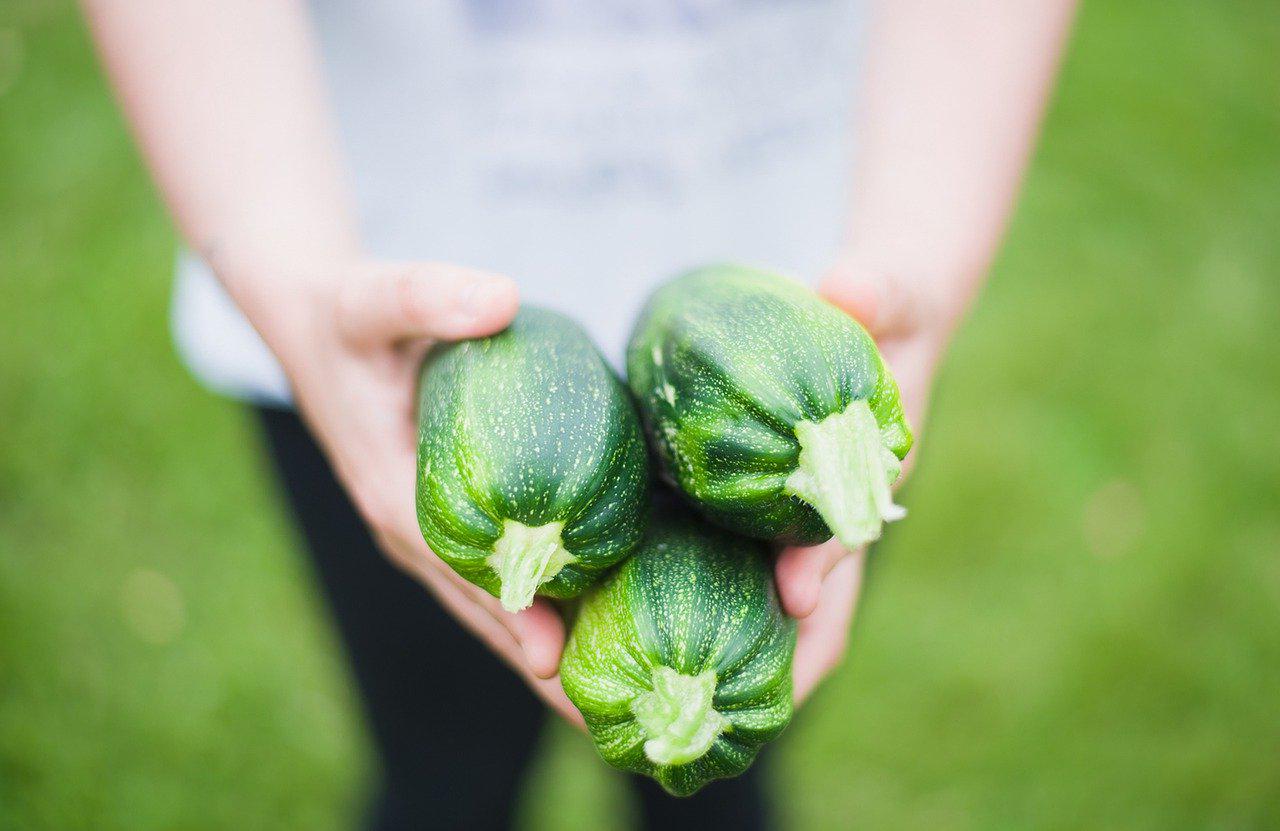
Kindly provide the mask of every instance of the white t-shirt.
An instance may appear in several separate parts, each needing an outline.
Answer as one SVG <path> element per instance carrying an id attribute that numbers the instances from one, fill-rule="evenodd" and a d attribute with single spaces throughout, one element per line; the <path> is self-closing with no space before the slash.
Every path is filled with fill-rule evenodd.
<path id="1" fill-rule="evenodd" d="M 620 366 L 626 338 L 644 299 L 656 284 L 688 268 L 711 262 L 734 261 L 769 267 L 808 278 L 832 261 L 849 198 L 850 114 L 861 37 L 853 0 L 317 0 L 312 5 L 342 144 L 355 184 L 364 243 L 375 257 L 453 262 L 507 274 L 519 284 L 522 301 L 560 310 L 581 321 L 613 363 Z M 176 342 L 187 365 L 209 388 L 265 403 L 288 403 L 291 394 L 279 366 L 204 264 L 186 253 L 180 258 L 172 312 Z"/>

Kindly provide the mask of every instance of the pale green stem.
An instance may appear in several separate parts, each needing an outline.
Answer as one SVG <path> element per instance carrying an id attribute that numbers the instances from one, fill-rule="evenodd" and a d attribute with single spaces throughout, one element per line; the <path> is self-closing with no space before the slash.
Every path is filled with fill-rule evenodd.
<path id="1" fill-rule="evenodd" d="M 498 574 L 500 588 L 499 599 L 504 609 L 513 612 L 529 607 L 539 586 L 555 577 L 565 565 L 577 561 L 564 547 L 561 538 L 563 522 L 555 522 L 531 528 L 508 518 L 504 523 L 504 531 L 494 546 L 494 552 L 485 561 Z"/>
<path id="2" fill-rule="evenodd" d="M 644 752 L 651 762 L 661 765 L 678 765 L 690 763 L 706 753 L 719 735 L 729 727 L 728 719 L 712 707 L 717 680 L 714 671 L 709 669 L 695 676 L 683 675 L 668 667 L 656 666 L 652 674 L 653 689 L 640 694 L 632 701 L 631 708 L 648 739 L 644 742 Z"/>
<path id="3" fill-rule="evenodd" d="M 880 538 L 883 522 L 896 520 L 905 516 L 905 509 L 894 503 L 890 487 L 901 472 L 901 461 L 884 445 L 879 427 L 866 401 L 854 401 L 841 413 L 831 415 L 817 423 L 805 421 L 797 423 L 795 432 L 801 448 L 798 469 L 787 478 L 787 490 L 815 508 L 845 547 L 852 549 Z"/>

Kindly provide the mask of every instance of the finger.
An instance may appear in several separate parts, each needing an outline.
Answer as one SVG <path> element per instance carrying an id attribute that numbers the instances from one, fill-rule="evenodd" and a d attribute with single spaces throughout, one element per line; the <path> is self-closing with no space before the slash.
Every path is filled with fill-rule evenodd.
<path id="1" fill-rule="evenodd" d="M 922 306 L 920 294 L 904 281 L 890 274 L 874 273 L 862 268 L 846 267 L 834 270 L 821 281 L 818 288 L 819 293 L 830 302 L 844 310 L 862 324 L 875 339 L 899 337 L 919 329 Z"/>
<path id="2" fill-rule="evenodd" d="M 486 616 L 490 623 L 501 628 L 503 637 L 498 639 L 491 627 L 486 627 L 485 639 L 498 640 L 515 645 L 508 657 L 511 662 L 525 667 L 534 679 L 552 679 L 559 670 L 559 660 L 564 649 L 564 622 L 554 606 L 542 598 L 536 599 L 530 607 L 515 613 L 508 612 L 488 593 L 458 576 L 425 545 L 413 544 L 413 551 L 420 552 L 420 566 L 413 571 L 422 576 L 422 572 L 430 572 L 434 582 L 440 574 L 453 588 L 453 593 L 461 593 L 468 603 Z M 401 540 L 398 544 L 405 545 L 409 540 Z"/>
<path id="3" fill-rule="evenodd" d="M 411 494 L 415 468 L 412 453 L 392 453 L 383 466 L 390 472 L 379 481 L 404 484 L 392 488 L 383 497 L 395 504 L 389 523 L 379 534 L 384 538 L 383 547 L 397 564 L 424 583 L 437 599 L 457 620 L 498 654 L 550 706 L 575 726 L 584 727 L 580 714 L 564 693 L 558 681 L 558 666 L 565 641 L 565 626 L 560 614 L 547 600 L 540 598 L 529 608 L 516 614 L 506 612 L 494 597 L 458 575 L 426 545 L 419 530 L 414 503 L 411 498 L 396 499 L 392 494 Z"/>
<path id="4" fill-rule="evenodd" d="M 793 618 L 804 618 L 813 613 L 818 604 L 824 580 L 838 563 L 851 555 L 838 541 L 832 539 L 826 543 L 811 547 L 792 547 L 784 549 L 779 556 L 775 568 L 775 577 L 781 603 L 785 612 Z"/>
<path id="5" fill-rule="evenodd" d="M 486 615 L 491 622 L 502 629 L 508 640 L 516 646 L 517 652 L 511 662 L 527 670 L 530 676 L 545 679 L 555 675 L 564 643 L 564 625 L 555 609 L 545 600 L 536 598 L 533 605 L 516 613 L 505 611 L 497 599 L 484 590 L 463 579 L 441 562 L 441 567 L 448 575 L 470 598 L 473 604 Z"/>
<path id="6" fill-rule="evenodd" d="M 489 594 L 448 572 L 450 579 L 467 599 L 461 602 L 470 606 L 466 609 L 454 608 L 454 615 L 464 622 L 504 660 L 549 707 L 575 727 L 585 730 L 585 724 L 580 713 L 567 697 L 558 678 L 558 661 L 563 648 L 564 628 L 558 614 L 550 604 L 541 600 L 518 615 L 507 613 Z M 526 627 L 537 631 L 529 632 L 527 642 L 518 633 Z M 526 619 L 516 620 L 531 613 Z"/>
<path id="7" fill-rule="evenodd" d="M 432 264 L 392 264 L 370 266 L 358 272 L 341 291 L 338 301 L 338 327 L 343 336 L 356 347 L 372 347 L 413 339 L 455 340 L 492 334 L 507 326 L 515 315 L 518 304 L 518 292 L 514 283 L 507 277 L 450 265 Z"/>
<path id="8" fill-rule="evenodd" d="M 431 554 L 431 560 L 425 559 L 408 570 L 422 581 L 437 600 L 462 625 L 492 650 L 554 711 L 575 727 L 585 730 L 585 724 L 580 713 L 568 699 L 554 670 L 546 677 L 539 677 L 532 671 L 521 645 L 499 618 L 498 614 L 505 614 L 494 599 L 476 587 L 463 581 Z"/>
<path id="9" fill-rule="evenodd" d="M 544 679 L 533 678 L 526 675 L 525 680 L 539 697 L 560 716 L 573 726 L 581 730 L 586 731 L 585 722 L 580 712 L 567 697 L 559 680 L 558 675 L 552 678 Z"/>
<path id="10" fill-rule="evenodd" d="M 565 641 L 565 628 L 563 620 L 557 610 L 547 600 L 539 599 L 530 607 L 511 616 L 513 632 L 522 649 L 528 666 L 533 675 L 541 679 L 548 679 L 556 676 Z"/>
<path id="11" fill-rule="evenodd" d="M 793 697 L 797 704 L 805 700 L 822 680 L 843 660 L 850 625 L 861 585 L 863 558 L 860 553 L 842 559 L 824 581 L 821 595 L 817 609 L 798 624 L 796 650 L 793 662 Z"/>

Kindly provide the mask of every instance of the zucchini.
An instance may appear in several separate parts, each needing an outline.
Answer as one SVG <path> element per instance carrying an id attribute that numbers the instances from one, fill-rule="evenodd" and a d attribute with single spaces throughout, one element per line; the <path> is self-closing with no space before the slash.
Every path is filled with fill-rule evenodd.
<path id="1" fill-rule="evenodd" d="M 671 499 L 669 508 L 655 510 L 647 534 L 633 555 L 583 601 L 562 658 L 560 673 L 565 692 L 582 714 L 601 757 L 617 768 L 654 777 L 670 794 L 689 796 L 711 780 L 739 775 L 748 768 L 762 745 L 779 735 L 792 715 L 792 660 L 795 644 L 795 623 L 779 610 L 764 545 L 711 526 Z"/>
<path id="2" fill-rule="evenodd" d="M 906 511 L 894 503 L 890 491 L 913 440 L 900 403 L 899 391 L 870 336 L 856 321 L 797 282 L 770 273 L 739 266 L 721 265 L 694 271 L 658 288 L 646 306 L 628 344 L 628 378 L 668 479 L 719 525 L 749 536 L 795 544 L 814 544 L 835 536 L 850 549 L 879 538 L 883 522 L 901 518 Z"/>
<path id="3" fill-rule="evenodd" d="M 531 605 L 535 593 L 557 598 L 575 597 L 631 551 L 642 535 L 645 522 L 648 463 L 639 421 L 628 393 L 581 328 L 565 316 L 525 306 L 506 330 L 488 338 L 438 345 L 426 356 L 420 378 L 416 506 L 421 531 L 428 546 L 461 576 L 498 597 L 506 610 L 515 611 Z"/>

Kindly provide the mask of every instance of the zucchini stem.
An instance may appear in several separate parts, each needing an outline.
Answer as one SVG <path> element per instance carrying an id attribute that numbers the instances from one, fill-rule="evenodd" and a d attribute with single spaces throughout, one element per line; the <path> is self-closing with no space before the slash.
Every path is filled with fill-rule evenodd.
<path id="1" fill-rule="evenodd" d="M 728 719 L 712 707 L 717 678 L 711 668 L 695 676 L 684 675 L 667 666 L 654 666 L 652 674 L 652 689 L 639 695 L 632 701 L 631 708 L 648 739 L 644 743 L 645 756 L 653 763 L 660 765 L 680 765 L 695 761 L 708 751 L 717 737 L 729 727 Z"/>
<path id="2" fill-rule="evenodd" d="M 799 466 L 786 481 L 787 491 L 813 506 L 845 547 L 852 549 L 879 539 L 884 522 L 901 519 L 907 511 L 893 502 L 890 486 L 901 473 L 901 462 L 885 444 L 867 401 L 854 401 L 841 413 L 831 415 L 819 422 L 797 422 L 795 433 L 800 444 Z"/>
<path id="3" fill-rule="evenodd" d="M 554 522 L 533 528 L 509 519 L 504 521 L 503 533 L 494 546 L 494 552 L 485 560 L 499 577 L 499 599 L 505 611 L 514 612 L 530 607 L 538 587 L 555 577 L 565 565 L 576 561 L 575 557 L 564 548 L 561 537 L 563 522 Z"/>

